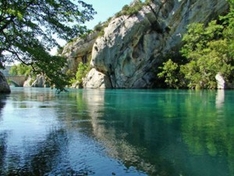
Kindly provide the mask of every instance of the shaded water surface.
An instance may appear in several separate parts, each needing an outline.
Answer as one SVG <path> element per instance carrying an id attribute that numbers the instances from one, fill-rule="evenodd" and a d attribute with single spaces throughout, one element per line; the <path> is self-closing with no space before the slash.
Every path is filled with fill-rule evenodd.
<path id="1" fill-rule="evenodd" d="M 124 175 L 195 176 L 228 176 L 234 175 L 234 91 L 206 91 L 172 90 L 71 90 L 67 93 L 56 94 L 53 90 L 47 89 L 13 88 L 11 95 L 0 95 L 0 175 L 110 175 Z"/>

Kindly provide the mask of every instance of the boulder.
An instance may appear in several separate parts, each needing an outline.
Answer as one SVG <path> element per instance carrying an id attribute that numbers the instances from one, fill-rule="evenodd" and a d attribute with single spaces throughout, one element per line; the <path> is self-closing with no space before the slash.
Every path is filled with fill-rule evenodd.
<path id="1" fill-rule="evenodd" d="M 0 93 L 11 93 L 10 87 L 9 84 L 8 84 L 6 79 L 2 72 L 0 72 Z"/>
<path id="2" fill-rule="evenodd" d="M 87 75 L 86 78 L 83 79 L 83 84 L 85 88 L 107 88 L 111 87 L 111 84 L 109 79 L 106 75 L 101 72 L 100 72 L 93 68 Z"/>

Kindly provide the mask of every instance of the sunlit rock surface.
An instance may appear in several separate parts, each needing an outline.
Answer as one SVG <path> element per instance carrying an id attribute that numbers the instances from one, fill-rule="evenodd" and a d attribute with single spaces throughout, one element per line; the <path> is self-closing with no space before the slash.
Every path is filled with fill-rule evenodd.
<path id="1" fill-rule="evenodd" d="M 107 88 L 111 87 L 111 84 L 109 79 L 106 75 L 101 72 L 99 72 L 95 69 L 93 68 L 87 75 L 85 79 L 84 77 L 84 87 L 89 88 Z"/>
<path id="2" fill-rule="evenodd" d="M 44 76 L 45 75 L 38 74 L 36 77 L 35 82 L 34 80 L 31 86 L 32 87 L 47 87 L 46 84 L 46 80 Z"/>

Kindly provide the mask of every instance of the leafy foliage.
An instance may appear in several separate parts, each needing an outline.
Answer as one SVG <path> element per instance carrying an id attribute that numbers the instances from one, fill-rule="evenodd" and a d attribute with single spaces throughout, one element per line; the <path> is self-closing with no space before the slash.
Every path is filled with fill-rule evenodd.
<path id="1" fill-rule="evenodd" d="M 148 5 L 151 1 L 152 0 L 148 0 L 144 3 L 139 0 L 136 0 L 132 6 L 127 5 L 123 6 L 122 10 L 116 14 L 116 17 L 118 17 L 122 15 L 125 15 L 130 16 L 135 15 L 141 10 L 144 5 Z"/>
<path id="2" fill-rule="evenodd" d="M 167 62 L 164 62 L 162 67 L 159 68 L 163 71 L 159 73 L 158 76 L 160 78 L 164 77 L 165 78 L 165 82 L 169 88 L 179 88 L 179 81 L 178 77 L 179 71 L 179 65 L 171 60 L 170 58 Z"/>
<path id="3" fill-rule="evenodd" d="M 5 0 L 0 1 L 0 61 L 1 65 L 7 62 L 21 61 L 24 64 L 32 66 L 35 72 L 39 73 L 43 73 L 47 76 L 47 80 L 58 89 L 64 90 L 64 86 L 68 83 L 68 78 L 65 77 L 61 70 L 64 66 L 66 62 L 64 58 L 57 56 L 52 56 L 48 53 L 52 48 L 59 45 L 55 38 L 55 37 L 66 40 L 70 40 L 76 36 L 84 34 L 87 30 L 86 27 L 78 24 L 82 24 L 86 21 L 90 20 L 95 12 L 91 5 L 89 5 L 80 0 L 75 3 L 69 0 L 10 0 L 12 1 Z"/>
<path id="4" fill-rule="evenodd" d="M 78 68 L 78 70 L 76 74 L 76 80 L 80 83 L 82 83 L 82 78 L 86 77 L 85 76 L 88 72 L 90 70 L 89 65 L 82 62 L 80 62 Z"/>
<path id="5" fill-rule="evenodd" d="M 9 71 L 10 75 L 15 76 L 23 76 L 21 75 L 27 76 L 31 75 L 32 69 L 32 67 L 25 65 L 21 63 L 21 64 L 16 65 L 12 66 L 10 70 Z"/>
<path id="6" fill-rule="evenodd" d="M 100 32 L 101 31 L 103 27 L 101 26 L 103 26 L 101 22 L 99 22 L 94 28 L 95 31 Z"/>
<path id="7" fill-rule="evenodd" d="M 81 88 L 83 83 L 83 82 L 82 78 L 83 79 L 90 70 L 90 65 L 87 63 L 80 62 L 78 66 L 77 71 L 75 75 L 71 81 L 71 84 L 76 83 L 74 84 L 78 84 Z"/>
<path id="8" fill-rule="evenodd" d="M 102 23 L 100 22 L 94 27 L 94 31 L 98 32 L 98 36 L 103 36 L 104 34 L 104 28 L 106 28 L 108 26 L 110 19 L 108 20 L 107 21 Z"/>

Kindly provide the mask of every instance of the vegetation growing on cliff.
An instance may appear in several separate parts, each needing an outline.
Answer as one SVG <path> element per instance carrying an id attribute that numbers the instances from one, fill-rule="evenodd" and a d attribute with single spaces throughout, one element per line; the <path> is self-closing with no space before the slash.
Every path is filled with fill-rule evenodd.
<path id="1" fill-rule="evenodd" d="M 69 69 L 68 69 L 66 74 L 70 77 L 70 84 L 72 84 L 72 87 L 76 87 L 78 86 L 79 88 L 83 87 L 83 79 L 86 75 L 91 69 L 90 64 L 89 64 L 91 60 L 91 55 L 88 55 L 87 60 L 85 61 L 80 61 L 77 67 L 77 71 L 76 72 L 72 71 Z"/>
<path id="2" fill-rule="evenodd" d="M 34 72 L 43 73 L 47 76 L 47 82 L 59 89 L 64 91 L 64 86 L 68 84 L 69 80 L 61 70 L 67 62 L 64 58 L 57 56 L 51 56 L 49 52 L 52 48 L 56 46 L 60 47 L 58 43 L 54 38 L 55 37 L 66 40 L 70 40 L 78 35 L 82 35 L 87 30 L 85 26 L 78 25 L 90 20 L 95 12 L 91 5 L 86 4 L 82 1 L 79 1 L 75 4 L 69 0 L 24 0 L 12 0 L 10 1 L 4 0 L 0 2 L 0 62 L 2 67 L 7 62 L 19 61 L 27 65 L 32 65 Z"/>
<path id="3" fill-rule="evenodd" d="M 170 59 L 163 64 L 161 71 L 158 75 L 158 77 L 163 77 L 166 85 L 172 88 L 176 88 L 185 87 L 199 89 L 212 89 L 216 88 L 216 83 L 215 76 L 217 73 L 221 73 L 225 79 L 227 84 L 231 84 L 234 78 L 234 21 L 234 11 L 233 7 L 234 1 L 230 0 L 230 12 L 226 16 L 222 16 L 217 22 L 216 20 L 212 21 L 206 26 L 203 24 L 198 23 L 189 25 L 187 33 L 183 36 L 183 40 L 184 44 L 180 52 L 186 58 L 184 63 L 178 63 Z"/>
<path id="4" fill-rule="evenodd" d="M 94 28 L 94 31 L 98 32 L 98 36 L 103 36 L 104 34 L 104 28 L 108 26 L 109 22 L 109 20 L 107 20 L 107 21 L 103 23 L 99 22 Z"/>
<path id="5" fill-rule="evenodd" d="M 125 15 L 130 16 L 135 15 L 141 10 L 143 6 L 151 4 L 149 3 L 153 1 L 151 0 L 147 0 L 144 2 L 143 2 L 140 0 L 135 0 L 132 5 L 128 6 L 130 5 L 127 5 L 123 6 L 122 10 L 120 12 L 116 13 L 116 15 L 114 16 L 118 17 L 122 15 Z"/>
<path id="6" fill-rule="evenodd" d="M 82 78 L 84 78 L 86 74 L 87 74 L 90 69 L 90 67 L 88 63 L 86 63 L 80 62 L 78 66 L 78 69 L 76 73 L 76 82 L 77 80 L 80 85 L 83 81 L 82 82 Z"/>

